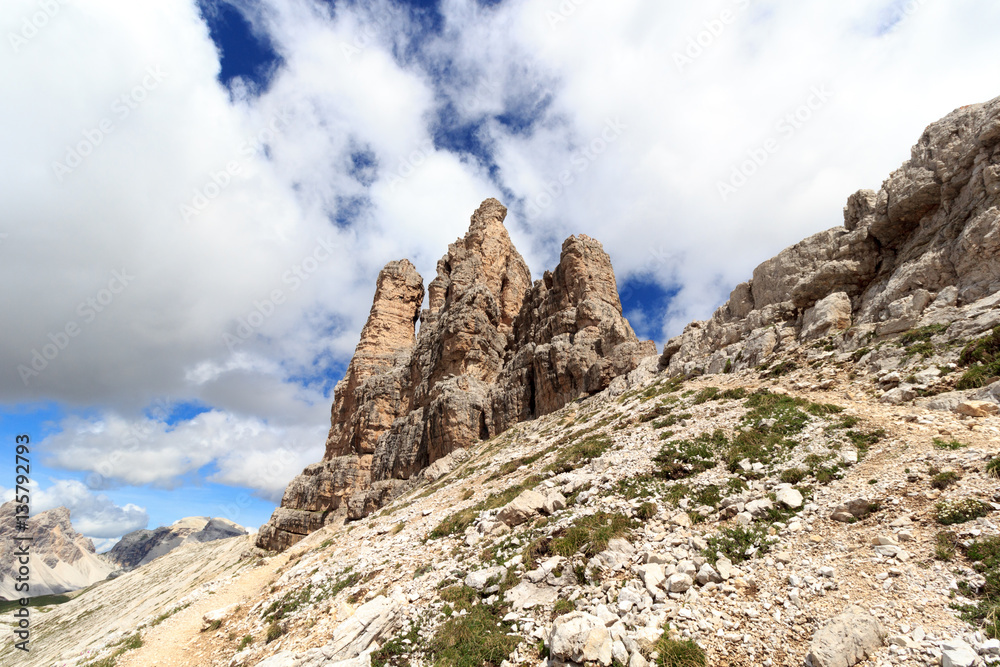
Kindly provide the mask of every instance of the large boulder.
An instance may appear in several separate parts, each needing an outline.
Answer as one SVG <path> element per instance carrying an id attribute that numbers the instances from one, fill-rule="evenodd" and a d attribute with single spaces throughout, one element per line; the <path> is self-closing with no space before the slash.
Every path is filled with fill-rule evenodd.
<path id="1" fill-rule="evenodd" d="M 850 667 L 873 655 L 874 651 L 883 645 L 885 633 L 878 621 L 860 606 L 852 605 L 843 612 L 829 621 L 815 633 L 811 641 L 805 663 L 807 667 Z"/>
<path id="2" fill-rule="evenodd" d="M 376 642 L 381 642 L 398 629 L 401 619 L 399 600 L 378 596 L 357 609 L 353 615 L 336 626 L 329 642 L 323 650 L 328 660 L 334 661 L 355 658 L 367 650 Z"/>
<path id="3" fill-rule="evenodd" d="M 496 517 L 508 526 L 513 527 L 528 522 L 537 516 L 546 505 L 546 497 L 539 493 L 531 490 L 525 490 L 507 505 L 502 508 Z"/>
<path id="4" fill-rule="evenodd" d="M 605 625 L 597 616 L 577 611 L 558 617 L 554 622 L 549 637 L 549 645 L 550 657 L 555 660 L 581 664 L 591 663 L 608 667 L 612 662 L 613 657 L 611 636 Z"/>
<path id="5" fill-rule="evenodd" d="M 809 309 L 805 311 L 800 338 L 806 340 L 821 337 L 830 332 L 843 330 L 850 327 L 852 320 L 852 307 L 850 297 L 844 292 L 837 292 L 822 299 Z"/>

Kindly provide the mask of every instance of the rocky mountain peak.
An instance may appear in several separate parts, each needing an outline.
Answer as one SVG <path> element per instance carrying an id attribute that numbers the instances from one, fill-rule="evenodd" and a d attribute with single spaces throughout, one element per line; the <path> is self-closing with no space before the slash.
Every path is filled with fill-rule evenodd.
<path id="1" fill-rule="evenodd" d="M 336 387 L 325 460 L 306 468 L 287 488 L 281 506 L 261 532 L 257 543 L 267 549 L 282 549 L 330 522 L 364 517 L 408 488 L 419 473 L 439 461 L 452 461 L 474 443 L 607 387 L 612 379 L 635 368 L 641 359 L 657 352 L 651 341 L 640 343 L 623 316 L 610 259 L 598 242 L 585 236 L 571 237 L 564 243 L 558 268 L 533 285 L 529 268 L 512 243 L 504 225 L 507 209 L 496 199 L 486 199 L 473 214 L 466 234 L 449 245 L 428 288 L 429 307 L 420 314 L 420 331 L 414 338 L 413 325 L 423 293 L 420 277 L 407 260 L 389 263 L 380 275 L 372 310 L 344 379 Z"/>
<path id="2" fill-rule="evenodd" d="M 108 561 L 123 570 L 132 570 L 165 555 L 175 549 L 188 544 L 209 542 L 217 540 L 246 535 L 246 529 L 233 522 L 223 518 L 199 517 L 188 517 L 176 521 L 172 525 L 151 530 L 142 529 L 128 533 L 105 555 Z"/>
<path id="3" fill-rule="evenodd" d="M 31 537 L 31 569 L 30 590 L 31 596 L 58 594 L 79 589 L 104 579 L 114 569 L 96 553 L 93 542 L 72 528 L 70 510 L 65 507 L 59 507 L 36 514 L 28 520 L 28 528 L 24 531 L 17 530 L 15 517 L 16 503 L 12 501 L 0 505 L 0 559 L 0 599 L 17 599 L 22 596 L 15 589 L 15 579 L 18 562 L 14 556 L 17 546 L 13 538 L 21 536 Z"/>
<path id="4" fill-rule="evenodd" d="M 459 301 L 472 286 L 482 286 L 491 293 L 498 309 L 499 329 L 505 333 L 509 331 L 512 321 L 520 309 L 525 290 L 531 285 L 531 275 L 526 263 L 513 245 L 504 224 L 507 210 L 498 200 L 490 198 L 484 201 L 471 217 L 470 226 L 464 237 L 449 245 L 448 253 L 437 264 L 437 275 L 429 286 L 429 309 L 425 319 L 438 314 L 448 303 Z"/>

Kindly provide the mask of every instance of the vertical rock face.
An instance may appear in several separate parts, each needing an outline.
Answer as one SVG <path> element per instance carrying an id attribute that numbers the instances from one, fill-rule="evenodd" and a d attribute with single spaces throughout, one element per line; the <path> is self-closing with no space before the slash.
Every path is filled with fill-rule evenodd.
<path id="1" fill-rule="evenodd" d="M 393 498 L 418 472 L 451 453 L 496 434 L 516 423 L 554 410 L 575 399 L 605 389 L 613 378 L 635 369 L 642 357 L 656 354 L 652 341 L 640 343 L 622 313 L 610 259 L 599 243 L 582 235 L 565 241 L 559 266 L 532 286 L 529 269 L 511 241 L 503 223 L 507 210 L 495 199 L 487 199 L 472 216 L 467 234 L 450 245 L 427 289 L 429 308 L 419 313 L 419 335 L 413 333 L 423 295 L 422 280 L 408 260 L 390 263 L 381 272 L 371 313 L 344 379 L 337 385 L 324 461 L 307 467 L 286 489 L 281 506 L 261 529 L 257 544 L 266 549 L 283 549 L 331 521 L 364 517 Z"/>
<path id="2" fill-rule="evenodd" d="M 571 237 L 564 242 L 559 265 L 531 288 L 520 314 L 514 324 L 512 356 L 494 392 L 494 412 L 495 430 L 499 432 L 520 421 L 549 413 L 582 396 L 593 394 L 607 387 L 611 380 L 635 368 L 639 359 L 657 353 L 652 341 L 640 342 L 624 317 L 610 260 L 599 242 L 582 235 Z"/>
<path id="3" fill-rule="evenodd" d="M 344 378 L 335 388 L 330 431 L 326 445 L 325 459 L 354 454 L 373 455 L 378 438 L 407 407 L 398 375 L 392 371 L 407 362 L 415 342 L 415 328 L 424 294 L 422 278 L 408 259 L 388 263 L 380 273 L 370 314 Z"/>
<path id="4" fill-rule="evenodd" d="M 925 324 L 957 321 L 961 308 L 975 309 L 974 303 L 1000 291 L 1000 103 L 1000 99 L 962 107 L 927 128 L 911 151 L 911 158 L 885 180 L 878 192 L 863 189 L 850 196 L 844 209 L 844 227 L 820 232 L 787 249 L 755 268 L 752 280 L 735 287 L 729 299 L 708 321 L 691 323 L 681 335 L 667 343 L 660 362 L 671 374 L 718 373 L 729 363 L 734 371 L 757 366 L 768 356 L 802 340 L 851 326 L 844 343 L 901 332 Z M 974 335 L 990 323 L 985 321 L 963 332 Z"/>

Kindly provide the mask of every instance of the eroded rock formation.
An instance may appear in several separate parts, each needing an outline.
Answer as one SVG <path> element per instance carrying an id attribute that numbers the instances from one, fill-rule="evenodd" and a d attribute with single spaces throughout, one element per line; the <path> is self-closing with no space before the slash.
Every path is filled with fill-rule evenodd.
<path id="1" fill-rule="evenodd" d="M 419 311 L 424 293 L 421 277 L 407 260 L 389 263 L 380 274 L 372 309 L 344 379 L 336 387 L 325 459 L 306 468 L 287 488 L 281 505 L 260 532 L 258 546 L 281 550 L 329 522 L 364 517 L 396 496 L 418 473 L 437 461 L 522 421 L 557 410 L 571 400 L 603 390 L 614 378 L 634 369 L 642 358 L 657 353 L 651 341 L 639 342 L 622 313 L 610 259 L 598 242 L 583 235 L 565 241 L 557 268 L 532 285 L 529 269 L 511 241 L 503 223 L 507 210 L 495 199 L 487 199 L 472 216 L 467 234 L 449 246 L 427 290 L 429 308 Z"/>
<path id="2" fill-rule="evenodd" d="M 673 375 L 753 368 L 772 355 L 808 339 L 835 334 L 834 345 L 847 350 L 857 349 L 881 338 L 931 324 L 950 324 L 956 337 L 969 338 L 1000 324 L 995 295 L 1000 289 L 1000 98 L 958 109 L 927 128 L 911 152 L 911 159 L 890 175 L 878 192 L 864 189 L 850 196 L 844 210 L 844 226 L 817 233 L 756 267 L 751 280 L 734 288 L 729 299 L 708 321 L 694 322 L 665 346 L 660 364 Z"/>
<path id="3" fill-rule="evenodd" d="M 0 569 L 0 599 L 15 600 L 19 598 L 58 594 L 83 588 L 106 578 L 115 569 L 97 554 L 92 541 L 74 530 L 70 521 L 70 511 L 63 506 L 37 514 L 29 519 L 25 530 L 18 530 L 15 517 L 16 503 L 12 501 L 0 505 L 0 558 L 3 565 Z M 15 554 L 20 543 L 14 541 L 18 537 L 30 537 L 30 596 L 16 590 L 18 561 Z"/>

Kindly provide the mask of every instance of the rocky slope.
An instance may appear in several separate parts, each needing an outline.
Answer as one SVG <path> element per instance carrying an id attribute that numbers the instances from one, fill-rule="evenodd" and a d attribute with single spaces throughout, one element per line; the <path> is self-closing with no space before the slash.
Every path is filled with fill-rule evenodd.
<path id="1" fill-rule="evenodd" d="M 927 128 L 911 152 L 911 159 L 890 175 L 878 191 L 862 190 L 850 196 L 844 210 L 844 227 L 817 233 L 756 267 L 752 279 L 735 287 L 729 299 L 707 322 L 692 322 L 680 336 L 667 343 L 661 361 L 671 374 L 713 373 L 756 367 L 772 355 L 794 348 L 801 342 L 827 336 L 835 351 L 866 351 L 889 336 L 926 327 L 939 327 L 940 339 L 970 339 L 1000 324 L 1000 310 L 996 309 L 1000 287 L 1000 98 L 960 108 Z M 878 356 L 861 355 L 858 360 L 867 367 L 889 368 Z"/>
<path id="2" fill-rule="evenodd" d="M 106 578 L 115 569 L 95 553 L 95 548 L 91 540 L 76 532 L 70 522 L 70 512 L 66 507 L 60 507 L 40 513 L 28 519 L 28 530 L 20 531 L 16 528 L 15 515 L 16 503 L 12 501 L 0 505 L 0 599 L 15 600 L 24 596 L 15 589 L 18 563 L 13 556 L 17 547 L 13 538 L 20 536 L 28 536 L 32 538 L 30 545 L 30 592 L 32 597 L 59 594 L 83 588 Z"/>
<path id="3" fill-rule="evenodd" d="M 190 543 L 138 569 L 96 585 L 63 604 L 31 609 L 31 651 L 29 657 L 7 644 L 8 628 L 4 626 L 5 644 L 0 656 L 0 667 L 31 665 L 92 665 L 99 655 L 122 652 L 144 633 L 148 633 L 188 608 L 203 604 L 214 605 L 235 579 L 245 576 L 251 580 L 263 563 L 254 559 L 240 559 L 251 546 L 250 538 L 245 536 L 202 543 Z M 167 663 L 152 658 L 143 667 L 156 664 L 194 664 L 182 661 Z M 5 626 L 13 619 L 6 613 L 1 620 Z M 102 665 L 116 664 L 114 659 Z"/>
<path id="4" fill-rule="evenodd" d="M 490 198 L 473 214 L 467 235 L 451 244 L 427 290 L 428 309 L 419 311 L 424 295 L 422 279 L 408 260 L 390 262 L 379 275 L 372 309 L 345 377 L 336 388 L 324 461 L 307 467 L 287 488 L 280 506 L 260 532 L 257 544 L 266 549 L 283 549 L 326 524 L 365 517 L 412 486 L 421 472 L 437 464 L 428 474 L 433 475 L 466 456 L 465 449 L 522 421 L 545 415 L 580 397 L 600 392 L 615 378 L 635 368 L 641 359 L 657 352 L 651 341 L 640 342 L 623 316 L 610 259 L 598 242 L 583 235 L 565 241 L 557 268 L 532 285 L 527 265 L 513 246 L 503 224 L 507 209 Z"/>
<path id="5" fill-rule="evenodd" d="M 104 556 L 112 565 L 123 570 L 131 570 L 154 560 L 185 544 L 200 543 L 246 535 L 246 529 L 226 519 L 203 517 L 188 517 L 177 521 L 169 527 L 160 527 L 154 530 L 138 530 L 127 534 L 110 550 Z"/>

